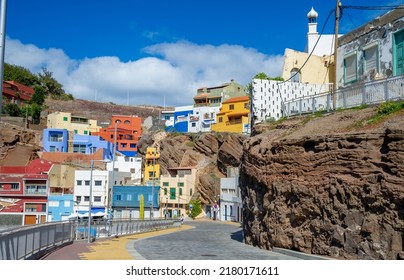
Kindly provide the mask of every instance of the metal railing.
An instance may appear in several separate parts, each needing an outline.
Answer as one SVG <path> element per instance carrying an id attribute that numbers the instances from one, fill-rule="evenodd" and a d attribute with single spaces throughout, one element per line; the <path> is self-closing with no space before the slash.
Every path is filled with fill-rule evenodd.
<path id="1" fill-rule="evenodd" d="M 310 113 L 314 113 L 318 111 L 329 111 L 339 109 L 353 108 L 358 106 L 376 104 L 389 101 L 404 100 L 404 75 L 394 77 L 381 80 L 375 81 L 338 89 L 335 94 L 335 108 L 333 108 L 333 92 L 328 92 L 304 97 L 284 102 L 283 107 L 283 116 L 286 117 L 290 116 Z"/>
<path id="2" fill-rule="evenodd" d="M 48 223 L 30 226 L 25 226 L 3 231 L 0 232 L 0 260 L 11 260 L 38 259 L 57 248 L 73 242 L 76 240 L 88 240 L 88 221 L 66 221 L 60 222 Z M 166 219 L 138 220 L 131 219 L 127 220 L 108 220 L 94 221 L 90 228 L 91 239 L 102 238 L 132 234 L 157 230 L 174 227 L 180 227 L 181 223 L 179 219 Z"/>

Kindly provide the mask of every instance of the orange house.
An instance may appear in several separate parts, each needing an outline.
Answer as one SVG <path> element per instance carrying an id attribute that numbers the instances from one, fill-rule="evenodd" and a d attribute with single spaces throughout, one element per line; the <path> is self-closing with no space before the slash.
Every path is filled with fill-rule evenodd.
<path id="1" fill-rule="evenodd" d="M 92 133 L 92 135 L 97 135 L 101 137 L 105 140 L 114 144 L 116 139 L 116 150 L 120 152 L 126 156 L 137 156 L 137 144 L 141 136 L 142 132 L 142 119 L 137 116 L 113 115 L 111 120 L 111 124 L 106 128 L 102 128 L 96 133 Z"/>

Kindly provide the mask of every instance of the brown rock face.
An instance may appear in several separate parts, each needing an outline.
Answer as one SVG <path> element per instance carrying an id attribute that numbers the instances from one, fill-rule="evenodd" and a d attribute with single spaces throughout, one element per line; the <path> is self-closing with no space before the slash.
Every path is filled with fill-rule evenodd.
<path id="1" fill-rule="evenodd" d="M 401 259 L 404 253 L 404 131 L 387 129 L 382 133 L 360 133 L 328 136 L 322 135 L 270 142 L 264 133 L 245 141 L 240 183 L 244 207 L 244 232 L 247 243 L 264 248 L 280 247 L 315 254 L 348 259 Z"/>
<path id="2" fill-rule="evenodd" d="M 158 143 L 160 150 L 160 164 L 162 174 L 167 174 L 167 169 L 175 167 L 187 167 L 194 166 L 198 168 L 197 189 L 195 195 L 201 199 L 202 204 L 212 204 L 215 199 L 215 195 L 219 195 L 220 191 L 220 178 L 226 177 L 228 166 L 236 167 L 240 165 L 243 149 L 243 142 L 246 136 L 237 134 L 217 133 L 206 133 L 202 134 L 174 134 L 168 135 Z M 138 144 L 138 151 L 140 155 L 144 154 L 147 147 L 156 144 L 151 135 L 143 135 Z"/>

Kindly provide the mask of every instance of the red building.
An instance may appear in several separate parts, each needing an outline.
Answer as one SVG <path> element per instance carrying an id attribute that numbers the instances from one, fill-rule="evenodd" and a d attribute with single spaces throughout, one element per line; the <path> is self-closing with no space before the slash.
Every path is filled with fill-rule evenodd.
<path id="1" fill-rule="evenodd" d="M 48 174 L 53 164 L 50 162 L 38 159 L 32 161 L 26 166 L 0 166 L 0 219 L 6 219 L 25 225 L 43 223 L 47 221 L 48 184 Z"/>
<path id="2" fill-rule="evenodd" d="M 33 89 L 29 87 L 13 81 L 4 81 L 3 84 L 3 98 L 7 99 L 6 103 L 12 103 L 17 104 L 21 106 L 28 103 L 31 99 L 34 93 L 34 89 Z"/>
<path id="3" fill-rule="evenodd" d="M 127 156 L 137 156 L 137 144 L 141 136 L 142 132 L 142 120 L 140 117 L 136 116 L 112 115 L 111 124 L 107 128 L 103 128 L 96 132 L 92 133 L 92 135 L 97 135 L 101 137 L 105 140 L 111 142 L 113 145 L 116 137 L 116 144 L 117 142 L 116 150 Z"/>

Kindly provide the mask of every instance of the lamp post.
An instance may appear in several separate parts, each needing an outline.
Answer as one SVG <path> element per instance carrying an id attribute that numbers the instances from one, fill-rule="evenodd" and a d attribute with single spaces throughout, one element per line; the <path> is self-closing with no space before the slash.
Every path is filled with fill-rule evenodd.
<path id="1" fill-rule="evenodd" d="M 89 201 L 88 218 L 88 243 L 91 243 L 91 217 L 92 199 L 92 192 L 93 176 L 94 160 L 91 160 L 90 178 L 90 182 L 89 197 Z"/>
<path id="2" fill-rule="evenodd" d="M 97 160 L 91 159 L 90 164 L 90 177 L 89 200 L 88 219 L 88 234 L 87 239 L 88 243 L 91 243 L 91 215 L 92 203 L 93 189 L 92 191 L 93 183 L 93 176 L 94 162 L 110 162 L 107 160 Z"/>

